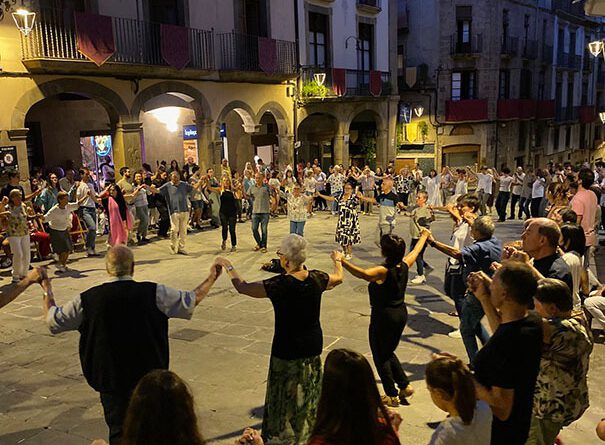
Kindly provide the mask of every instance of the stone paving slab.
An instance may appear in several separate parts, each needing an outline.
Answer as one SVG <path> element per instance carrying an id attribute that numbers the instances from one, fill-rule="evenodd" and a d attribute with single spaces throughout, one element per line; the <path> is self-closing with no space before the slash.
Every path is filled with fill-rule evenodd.
<path id="1" fill-rule="evenodd" d="M 213 444 L 229 444 L 247 426 L 260 427 L 274 320 L 270 302 L 237 295 L 226 278 L 221 278 L 190 320 L 170 320 L 171 368 L 189 383 L 195 397 L 203 433 Z M 41 320 L 41 290 L 32 288 L 0 312 L 0 444 L 89 444 L 92 439 L 106 437 L 107 433 L 98 396 L 86 383 L 82 375 L 77 352 L 79 334 L 71 332 L 52 337 Z M 402 443 L 427 444 L 432 431 L 429 424 L 443 420 L 444 414 L 432 404 L 423 380 L 424 368 L 432 353 L 444 350 L 464 356 L 462 341 L 446 335 L 457 326 L 457 319 L 447 315 L 454 307 L 442 292 L 445 257 L 432 249 L 427 249 L 426 260 L 436 268 L 424 286 L 408 286 L 407 297 L 409 319 L 397 353 L 417 391 L 409 405 L 398 409 L 403 418 L 401 433 Z M 217 255 L 227 256 L 248 281 L 272 276 L 260 270 L 260 265 L 275 256 L 279 241 L 288 231 L 287 219 L 271 219 L 269 230 L 269 254 L 253 252 L 249 224 L 237 224 L 239 245 L 236 253 L 221 251 L 219 230 L 193 234 L 188 237 L 189 256 L 168 255 L 168 241 L 162 240 L 134 249 L 136 261 L 135 276 L 137 280 L 151 280 L 182 289 L 193 289 L 207 274 L 208 269 Z M 370 311 L 366 284 L 346 274 L 344 285 L 324 294 L 321 317 L 324 334 L 324 358 L 329 350 L 346 347 L 359 351 L 371 360 L 367 336 Z M 595 443 L 594 427 L 605 411 L 605 346 L 596 344 L 592 357 L 589 378 L 591 406 L 582 419 L 563 431 L 562 437 L 567 445 Z M 58 304 L 64 304 L 80 292 L 106 280 L 103 258 L 84 258 L 80 252 L 70 266 L 79 271 L 71 276 L 56 276 L 53 283 Z M 333 236 L 336 219 L 323 212 L 309 220 L 305 229 L 309 243 L 308 267 L 331 271 L 330 251 L 337 247 Z M 361 226 L 363 244 L 354 249 L 354 261 L 361 265 L 377 264 L 380 260 L 373 242 L 376 216 L 363 216 Z M 497 236 L 505 241 L 520 235 L 521 223 L 510 221 L 497 226 Z M 437 239 L 449 240 L 451 222 L 440 217 L 433 227 Z M 396 231 L 409 241 L 407 218 L 400 217 Z M 8 287 L 8 274 L 0 272 L 0 291 Z"/>

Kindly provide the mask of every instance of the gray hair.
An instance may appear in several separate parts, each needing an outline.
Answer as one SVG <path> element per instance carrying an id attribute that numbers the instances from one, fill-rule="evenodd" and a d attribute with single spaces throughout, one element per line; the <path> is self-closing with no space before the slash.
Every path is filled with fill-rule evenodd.
<path id="1" fill-rule="evenodd" d="M 476 219 L 473 223 L 472 227 L 475 231 L 481 235 L 481 237 L 486 239 L 491 238 L 495 231 L 495 225 L 491 217 L 487 216 L 481 216 Z"/>
<path id="2" fill-rule="evenodd" d="M 305 262 L 307 253 L 306 254 L 307 241 L 302 236 L 295 234 L 290 234 L 281 241 L 280 251 L 284 258 L 290 262 L 296 267 L 300 266 Z"/>
<path id="3" fill-rule="evenodd" d="M 105 258 L 106 262 L 106 269 L 108 274 L 115 277 L 120 277 L 130 275 L 132 275 L 134 268 L 134 256 L 130 248 L 124 245 L 117 245 L 112 247 L 108 250 Z"/>

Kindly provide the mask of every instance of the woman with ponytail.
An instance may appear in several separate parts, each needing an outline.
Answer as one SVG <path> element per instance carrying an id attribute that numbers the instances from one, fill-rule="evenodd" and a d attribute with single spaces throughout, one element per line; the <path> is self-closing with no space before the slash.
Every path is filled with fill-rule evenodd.
<path id="1" fill-rule="evenodd" d="M 459 359 L 446 356 L 438 356 L 428 364 L 425 373 L 426 383 L 432 399 L 436 406 L 449 414 L 448 418 L 441 422 L 431 437 L 429 445 L 463 445 L 467 444 L 480 445 L 489 445 L 491 440 L 492 413 L 486 402 L 476 400 L 476 393 L 472 374 L 466 365 Z"/>

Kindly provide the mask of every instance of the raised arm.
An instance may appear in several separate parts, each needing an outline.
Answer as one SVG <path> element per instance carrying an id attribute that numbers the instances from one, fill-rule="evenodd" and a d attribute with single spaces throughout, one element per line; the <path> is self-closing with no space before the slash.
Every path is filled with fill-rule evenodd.
<path id="1" fill-rule="evenodd" d="M 474 272 L 469 274 L 468 281 L 469 290 L 475 295 L 480 302 L 488 319 L 491 328 L 494 333 L 501 323 L 501 316 L 491 301 L 489 288 L 490 290 L 491 280 L 483 271 L 479 272 Z"/>
<path id="2" fill-rule="evenodd" d="M 412 267 L 416 260 L 418 256 L 424 247 L 431 233 L 430 231 L 424 228 L 421 228 L 421 233 L 420 237 L 413 250 L 408 253 L 403 259 L 403 261 L 408 267 Z"/>
<path id="3" fill-rule="evenodd" d="M 375 198 L 371 197 L 365 197 L 361 192 L 357 192 L 357 194 L 356 195 L 359 200 L 362 201 L 368 202 L 374 204 L 378 204 Z"/>
<path id="4" fill-rule="evenodd" d="M 256 298 L 266 298 L 267 296 L 263 281 L 251 282 L 247 282 L 241 278 L 230 261 L 225 258 L 220 257 L 216 259 L 216 264 L 224 267 L 235 289 L 241 294 Z"/>
<path id="5" fill-rule="evenodd" d="M 336 201 L 336 198 L 331 196 L 321 194 L 320 192 L 316 191 L 315 194 L 320 197 L 326 200 L 327 201 Z"/>
<path id="6" fill-rule="evenodd" d="M 431 234 L 428 240 L 428 244 L 443 253 L 449 256 L 458 260 L 462 259 L 461 251 L 453 247 L 435 240 Z"/>
<path id="7" fill-rule="evenodd" d="M 332 274 L 329 274 L 329 280 L 327 288 L 329 290 L 339 285 L 343 282 L 344 276 L 343 266 L 344 256 L 342 252 L 336 251 L 332 251 L 331 257 L 334 263 L 334 270 Z"/>
<path id="8" fill-rule="evenodd" d="M 383 266 L 377 266 L 366 269 L 360 267 L 355 265 L 349 261 L 343 258 L 342 263 L 343 267 L 350 273 L 357 278 L 359 278 L 369 282 L 384 281 L 386 278 L 388 270 Z"/>
<path id="9" fill-rule="evenodd" d="M 19 281 L 15 286 L 11 288 L 7 291 L 0 294 L 0 309 L 13 301 L 30 286 L 36 283 L 40 283 L 42 279 L 42 268 L 36 267 L 29 271 L 26 277 Z"/>

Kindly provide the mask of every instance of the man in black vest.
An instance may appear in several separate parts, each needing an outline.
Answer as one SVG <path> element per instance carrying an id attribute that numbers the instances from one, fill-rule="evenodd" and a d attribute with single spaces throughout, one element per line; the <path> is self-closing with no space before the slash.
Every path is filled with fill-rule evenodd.
<path id="1" fill-rule="evenodd" d="M 178 291 L 160 284 L 133 281 L 134 259 L 132 251 L 127 246 L 117 245 L 108 250 L 106 257 L 106 269 L 111 278 L 108 282 L 87 290 L 62 307 L 56 307 L 48 277 L 43 281 L 45 318 L 52 334 L 73 330 L 80 331 L 79 353 L 84 376 L 91 387 L 99 392 L 106 422 L 109 428 L 110 445 L 118 443 L 122 433 L 122 426 L 131 394 L 140 379 L 152 369 L 169 369 L 168 318 L 190 319 L 195 308 L 206 295 L 220 274 L 220 268 L 213 264 L 208 277 L 192 291 Z"/>

